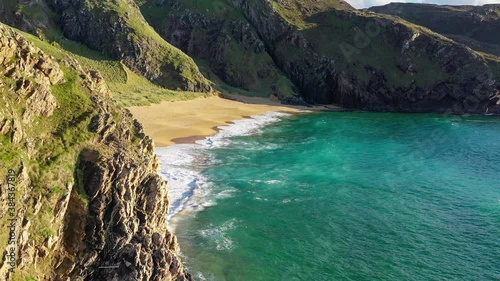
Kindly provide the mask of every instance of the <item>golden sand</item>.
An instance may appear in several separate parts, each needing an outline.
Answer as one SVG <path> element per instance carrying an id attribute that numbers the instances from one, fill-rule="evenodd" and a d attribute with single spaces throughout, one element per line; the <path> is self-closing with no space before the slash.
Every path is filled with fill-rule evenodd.
<path id="1" fill-rule="evenodd" d="M 181 143 L 193 143 L 198 140 L 217 133 L 217 127 L 231 123 L 231 121 L 247 118 L 253 115 L 260 115 L 270 111 L 295 112 L 306 110 L 319 110 L 325 108 L 312 108 L 282 105 L 276 100 L 268 98 L 264 98 L 237 96 L 233 96 L 229 99 L 212 96 L 207 98 L 201 98 L 187 101 L 165 102 L 148 106 L 134 107 L 129 108 L 135 118 L 139 120 L 144 126 L 145 133 L 153 139 L 157 147 L 163 147 Z"/>

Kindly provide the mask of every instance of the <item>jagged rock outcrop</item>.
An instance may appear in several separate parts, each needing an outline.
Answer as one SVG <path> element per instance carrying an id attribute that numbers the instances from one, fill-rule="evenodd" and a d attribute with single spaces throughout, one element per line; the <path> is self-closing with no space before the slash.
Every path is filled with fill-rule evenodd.
<path id="1" fill-rule="evenodd" d="M 352 108 L 381 111 L 472 113 L 480 114 L 491 113 L 499 113 L 500 85 L 487 65 L 488 61 L 470 49 L 420 27 L 414 27 L 390 17 L 367 14 L 336 6 L 315 8 L 316 2 L 312 1 L 308 10 L 305 3 L 290 0 L 287 5 L 272 1 L 262 1 L 269 7 L 265 9 L 256 9 L 252 1 L 234 0 L 233 4 L 242 10 L 264 41 L 275 62 L 297 85 L 309 100 L 324 103 L 335 103 Z M 296 16 L 308 28 L 302 28 L 279 13 L 297 2 L 297 6 L 303 5 L 296 11 Z"/>
<path id="2" fill-rule="evenodd" d="M 222 85 L 224 90 L 236 90 L 224 84 L 245 90 L 257 96 L 273 94 L 288 103 L 302 104 L 306 102 L 326 104 L 335 103 L 348 108 L 377 111 L 494 114 L 499 113 L 500 58 L 477 52 L 455 41 L 464 43 L 477 50 L 477 44 L 482 45 L 481 50 L 490 49 L 494 42 L 487 46 L 478 41 L 484 34 L 473 30 L 477 36 L 469 38 L 456 34 L 448 38 L 395 17 L 356 10 L 343 1 L 281 0 L 222 0 L 201 5 L 197 2 L 170 0 L 120 1 L 103 1 L 47 0 L 61 18 L 61 24 L 66 37 L 79 41 L 117 59 L 121 59 L 136 72 L 141 73 L 154 82 L 169 88 L 200 91 L 210 90 L 192 60 L 162 39 L 145 23 L 140 10 L 163 38 L 197 59 L 207 77 Z M 496 14 L 489 8 L 483 13 L 473 11 L 472 20 L 495 30 Z M 463 12 L 451 12 L 470 17 L 468 8 Z"/>
<path id="3" fill-rule="evenodd" d="M 4 36 L 0 37 L 0 63 L 2 67 L 0 74 L 9 79 L 9 84 L 2 82 L 0 86 L 5 91 L 12 91 L 22 99 L 25 100 L 22 122 L 18 120 L 8 120 L 4 115 L 0 119 L 5 119 L 2 131 L 6 134 L 12 122 L 14 130 L 12 137 L 12 143 L 19 143 L 23 136 L 23 131 L 21 126 L 30 124 L 36 116 L 50 117 L 58 106 L 57 102 L 51 91 L 50 86 L 64 82 L 63 72 L 59 68 L 58 64 L 53 59 L 34 47 L 23 37 L 18 34 L 11 33 L 11 36 Z M 2 33 L 7 32 L 6 28 L 2 27 Z"/>
<path id="4" fill-rule="evenodd" d="M 41 35 L 39 31 L 45 31 L 55 27 L 57 23 L 53 21 L 54 14 L 44 1 L 46 0 L 2 0 L 0 3 L 0 21 L 5 24 L 16 27 L 21 30 L 32 34 Z"/>
<path id="5" fill-rule="evenodd" d="M 168 231 L 166 221 L 168 206 L 166 182 L 157 174 L 158 164 L 152 141 L 144 134 L 141 126 L 128 111 L 118 107 L 110 97 L 110 93 L 100 74 L 93 71 L 85 73 L 76 61 L 65 60 L 59 61 L 45 54 L 22 36 L 0 24 L 0 133 L 2 170 L 0 168 L 0 198 L 2 202 L 9 202 L 10 195 L 6 186 L 14 186 L 16 190 L 13 211 L 7 203 L 0 206 L 1 228 L 7 230 L 8 218 L 14 218 L 14 232 L 11 245 L 1 240 L 2 258 L 0 265 L 0 279 L 15 278 L 47 280 L 192 280 L 180 261 L 177 239 Z M 12 246 L 14 257 L 14 265 L 9 264 Z"/>

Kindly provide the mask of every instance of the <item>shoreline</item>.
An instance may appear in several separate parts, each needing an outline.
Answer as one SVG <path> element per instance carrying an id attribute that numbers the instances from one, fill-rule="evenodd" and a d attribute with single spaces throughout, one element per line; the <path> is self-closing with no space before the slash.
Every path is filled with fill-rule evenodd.
<path id="1" fill-rule="evenodd" d="M 275 114 L 284 113 L 294 115 L 318 111 L 340 111 L 344 109 L 331 106 L 318 106 L 312 107 L 283 105 L 279 101 L 269 98 L 238 96 L 226 98 L 214 96 L 185 101 L 165 102 L 148 106 L 132 107 L 128 108 L 139 122 L 143 125 L 145 133 L 151 137 L 155 144 L 156 152 L 160 161 L 162 169 L 160 173 L 169 183 L 169 199 L 175 212 L 169 215 L 169 229 L 174 232 L 178 224 L 190 211 L 189 203 L 203 187 L 205 181 L 200 175 L 201 170 L 196 166 L 192 150 L 184 150 L 182 145 L 186 145 L 199 153 L 207 146 L 202 141 L 217 136 L 232 127 L 247 128 L 252 128 L 255 124 L 241 125 L 246 122 L 252 123 L 257 122 L 257 128 L 262 126 L 262 117 L 269 118 Z M 203 208 L 205 203 L 196 203 Z M 186 161 L 191 163 L 186 167 Z"/>
<path id="2" fill-rule="evenodd" d="M 169 229 L 174 232 L 179 222 L 188 214 L 189 210 L 185 210 L 185 205 L 194 195 L 196 191 L 200 188 L 197 177 L 201 171 L 194 168 L 190 170 L 184 167 L 186 159 L 194 158 L 192 152 L 181 148 L 186 146 L 195 149 L 198 153 L 208 147 L 205 141 L 212 142 L 211 138 L 217 136 L 231 126 L 241 126 L 240 122 L 247 120 L 254 120 L 259 123 L 259 117 L 275 113 L 283 113 L 291 115 L 296 115 L 314 112 L 346 111 L 342 108 L 334 105 L 306 106 L 283 105 L 276 98 L 252 97 L 230 94 L 225 94 L 224 97 L 218 96 L 212 96 L 183 101 L 166 101 L 159 104 L 154 104 L 147 106 L 135 106 L 127 108 L 139 122 L 143 125 L 144 131 L 154 142 L 156 153 L 163 169 L 158 173 L 169 182 L 170 206 L 177 203 L 181 204 L 179 209 L 174 205 L 175 212 L 169 215 Z M 196 166 L 196 160 L 188 160 L 190 167 Z M 264 127 L 269 124 L 259 124 L 255 128 Z M 181 180 L 190 179 L 186 182 Z M 179 194 L 174 195 L 172 191 Z"/>
<path id="3" fill-rule="evenodd" d="M 229 95 L 225 98 L 215 96 L 195 99 L 186 101 L 164 102 L 147 106 L 136 106 L 128 108 L 132 113 L 136 119 L 140 121 L 144 128 L 145 133 L 152 138 L 157 148 L 168 147 L 177 144 L 191 144 L 210 136 L 216 135 L 219 131 L 218 127 L 233 124 L 234 121 L 251 118 L 255 115 L 261 115 L 271 111 L 297 114 L 302 112 L 343 110 L 340 108 L 329 106 L 312 106 L 314 107 L 282 105 L 278 100 L 270 98 L 254 97 L 249 97 L 238 95 Z"/>
<path id="4" fill-rule="evenodd" d="M 177 141 L 182 141 L 186 143 L 173 145 L 165 147 L 157 147 L 155 150 L 159 160 L 161 169 L 159 171 L 160 175 L 169 183 L 169 194 L 170 208 L 168 216 L 169 228 L 174 233 L 179 222 L 191 213 L 196 213 L 214 205 L 218 199 L 218 195 L 213 194 L 210 178 L 206 177 L 203 172 L 215 163 L 212 158 L 207 156 L 210 150 L 214 148 L 224 147 L 231 144 L 230 137 L 239 136 L 245 136 L 257 134 L 259 130 L 283 119 L 305 111 L 287 112 L 267 111 L 261 115 L 247 116 L 243 119 L 226 122 L 226 126 L 221 126 L 215 129 L 219 132 L 208 137 L 196 136 L 188 137 Z M 196 140 L 203 138 L 200 142 Z"/>

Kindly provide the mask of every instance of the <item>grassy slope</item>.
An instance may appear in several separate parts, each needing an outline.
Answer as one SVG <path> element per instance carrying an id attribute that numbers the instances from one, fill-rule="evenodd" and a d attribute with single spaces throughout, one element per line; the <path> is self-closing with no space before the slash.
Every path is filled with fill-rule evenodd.
<path id="1" fill-rule="evenodd" d="M 173 92 L 157 87 L 144 78 L 132 72 L 118 62 L 111 61 L 75 42 L 67 42 L 63 44 L 73 44 L 82 51 L 89 52 L 88 56 L 77 55 L 60 48 L 58 44 L 49 44 L 32 35 L 15 30 L 24 36 L 37 47 L 47 54 L 55 57 L 64 73 L 65 80 L 63 84 L 51 86 L 52 92 L 59 105 L 51 117 L 37 117 L 29 124 L 23 124 L 24 140 L 30 140 L 30 145 L 24 142 L 12 144 L 12 130 L 6 135 L 0 135 L 0 162 L 5 169 L 0 169 L 0 177 L 5 178 L 7 169 L 19 169 L 24 166 L 31 181 L 27 189 L 19 183 L 16 201 L 21 202 L 21 197 L 27 194 L 41 203 L 41 210 L 35 214 L 30 207 L 26 216 L 31 223 L 30 236 L 35 242 L 35 246 L 41 245 L 54 234 L 61 225 L 52 223 L 55 215 L 53 208 L 62 197 L 69 192 L 68 184 L 72 184 L 83 207 L 89 202 L 81 185 L 76 179 L 79 172 L 76 166 L 80 152 L 87 148 L 102 150 L 103 155 L 110 148 L 95 144 L 97 135 L 88 130 L 92 117 L 96 115 L 95 105 L 91 98 L 91 93 L 84 85 L 79 73 L 71 67 L 67 67 L 60 61 L 74 58 L 86 64 L 85 68 L 99 68 L 105 76 L 109 76 L 116 93 L 122 90 L 124 95 L 132 95 L 121 101 L 135 104 L 163 100 L 174 100 L 197 97 L 200 93 L 181 93 Z M 16 81 L 1 75 L 0 80 L 4 86 L 0 88 L 0 115 L 14 116 L 21 121 L 25 105 L 25 101 L 9 89 L 16 88 Z M 19 281 L 35 280 L 42 275 L 50 276 L 53 269 L 53 257 L 57 255 L 51 252 L 42 262 L 23 269 L 17 269 L 12 280 Z M 8 232 L 2 231 L 0 235 L 0 248 L 6 248 Z M 123 111 L 119 108 L 109 108 L 118 121 Z M 34 154 L 28 155 L 28 146 L 37 150 Z M 144 91 L 139 99 L 133 94 L 138 91 Z M 0 224 L 1 229 L 6 228 L 3 218 Z M 16 61 L 18 57 L 13 57 L 12 62 Z M 4 70 L 0 64 L 0 72 Z M 92 59 L 87 57 L 93 55 Z"/>
<path id="2" fill-rule="evenodd" d="M 315 14 L 331 11 L 333 9 L 337 10 L 354 11 L 355 9 L 346 2 L 337 0 L 325 0 L 321 1 L 309 0 L 303 0 L 299 1 L 295 0 L 290 0 L 285 3 L 280 1 L 270 1 L 275 11 L 279 13 L 286 21 L 295 26 L 300 30 L 310 29 L 318 26 L 317 23 L 308 20 L 306 19 Z"/>
<path id="3" fill-rule="evenodd" d="M 120 105 L 127 106 L 142 106 L 165 101 L 176 101 L 196 98 L 200 97 L 200 93 L 175 91 L 163 88 L 153 84 L 145 78 L 133 72 L 122 63 L 105 56 L 98 52 L 80 43 L 66 39 L 61 36 L 51 43 L 41 40 L 33 35 L 22 32 L 20 32 L 38 47 L 48 54 L 58 58 L 74 58 L 80 63 L 85 70 L 98 70 L 104 77 L 113 95 L 113 97 Z"/>
<path id="4" fill-rule="evenodd" d="M 121 16 L 126 19 L 131 28 L 135 33 L 131 35 L 138 37 L 136 40 L 141 40 L 143 37 L 151 40 L 157 44 L 159 48 L 151 53 L 151 56 L 158 56 L 157 61 L 164 63 L 176 69 L 180 69 L 182 77 L 194 83 L 200 82 L 204 82 L 203 76 L 199 73 L 199 69 L 191 58 L 170 44 L 162 38 L 156 32 L 144 19 L 140 11 L 132 8 L 131 4 L 124 0 L 119 0 L 115 1 L 104 1 L 103 6 L 111 11 L 116 12 Z M 174 79 L 170 82 L 175 83 Z"/>
<path id="5" fill-rule="evenodd" d="M 434 31 L 447 36 L 460 43 L 467 45 L 487 60 L 490 67 L 497 80 L 500 80 L 500 36 L 498 36 L 498 31 L 500 27 L 500 5 L 496 4 L 479 6 L 453 6 L 429 4 L 401 3 L 392 3 L 387 5 L 369 8 L 375 12 L 398 16 L 407 21 L 424 26 Z"/>

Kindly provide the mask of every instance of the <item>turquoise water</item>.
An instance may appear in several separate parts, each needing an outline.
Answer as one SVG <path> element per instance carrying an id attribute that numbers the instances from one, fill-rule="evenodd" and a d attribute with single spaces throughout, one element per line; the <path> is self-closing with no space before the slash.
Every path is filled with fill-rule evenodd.
<path id="1" fill-rule="evenodd" d="M 204 157 L 211 160 L 202 173 L 211 191 L 208 200 L 214 203 L 198 212 L 188 212 L 179 219 L 176 230 L 185 258 L 193 275 L 199 280 L 255 281 L 260 280 L 494 280 L 500 280 L 500 118 L 446 117 L 435 115 L 352 113 L 313 113 L 287 118 L 266 128 L 259 134 L 232 138 L 227 146 L 207 150 Z"/>

